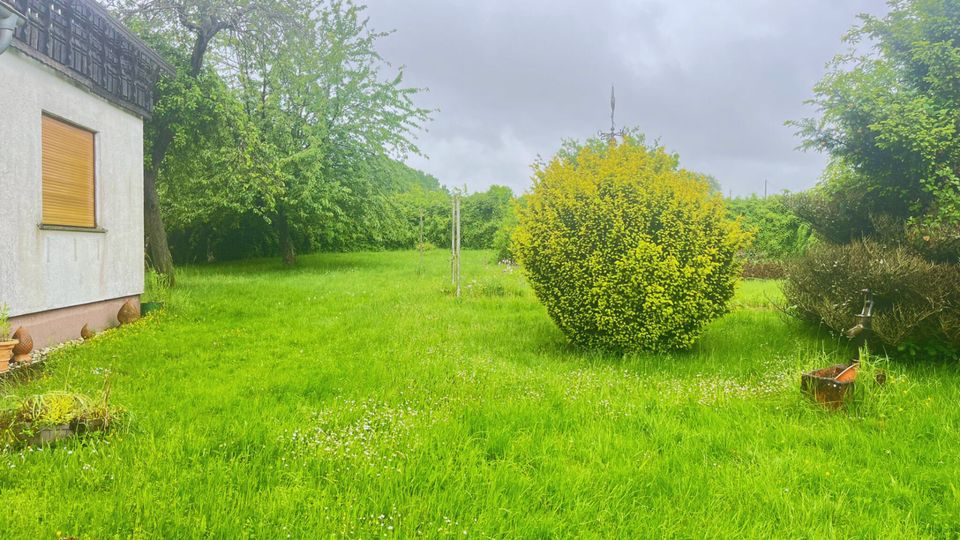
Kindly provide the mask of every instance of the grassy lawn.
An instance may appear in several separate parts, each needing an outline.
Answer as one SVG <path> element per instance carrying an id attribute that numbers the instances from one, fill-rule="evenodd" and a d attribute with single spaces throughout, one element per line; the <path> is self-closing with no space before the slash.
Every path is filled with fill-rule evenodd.
<path id="1" fill-rule="evenodd" d="M 960 376 L 955 366 L 892 366 L 892 383 L 868 404 L 848 412 L 826 413 L 803 401 L 798 390 L 800 371 L 849 357 L 833 338 L 796 327 L 769 305 L 779 292 L 774 282 L 743 282 L 732 313 L 713 324 L 694 351 L 670 355 L 599 355 L 568 347 L 518 273 L 504 273 L 486 252 L 465 252 L 466 294 L 460 302 L 448 296 L 448 254 L 434 250 L 420 264 L 417 252 L 304 256 L 298 268 L 286 271 L 274 260 L 187 269 L 168 311 L 53 355 L 41 374 L 21 385 L 6 384 L 3 393 L 27 394 L 54 389 L 97 393 L 108 374 L 114 402 L 131 412 L 125 427 L 105 437 L 0 453 L 0 538 L 111 537 L 165 538 L 402 537 L 799 537 L 927 537 L 960 535 Z"/>

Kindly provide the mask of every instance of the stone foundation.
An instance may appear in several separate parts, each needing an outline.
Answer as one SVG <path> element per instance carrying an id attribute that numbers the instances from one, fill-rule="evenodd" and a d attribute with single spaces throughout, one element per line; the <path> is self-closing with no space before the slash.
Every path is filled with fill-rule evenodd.
<path id="1" fill-rule="evenodd" d="M 124 297 L 13 317 L 10 320 L 11 332 L 22 326 L 28 330 L 34 341 L 34 351 L 67 341 L 79 339 L 82 327 L 86 324 L 94 331 L 98 332 L 118 325 L 117 314 L 124 303 L 132 298 L 138 311 L 140 302 L 138 295 Z"/>

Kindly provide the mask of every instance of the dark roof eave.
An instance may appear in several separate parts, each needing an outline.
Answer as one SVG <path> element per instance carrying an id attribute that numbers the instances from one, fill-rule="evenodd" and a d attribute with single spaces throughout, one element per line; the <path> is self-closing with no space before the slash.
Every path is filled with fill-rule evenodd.
<path id="1" fill-rule="evenodd" d="M 88 3 L 93 9 L 110 21 L 113 22 L 117 29 L 140 48 L 142 52 L 156 62 L 164 75 L 174 75 L 176 69 L 147 44 L 126 27 L 123 23 L 119 21 L 104 7 L 96 0 L 90 0 Z"/>
<path id="2" fill-rule="evenodd" d="M 9 11 L 15 14 L 21 18 L 21 20 L 26 20 L 26 16 L 22 13 L 12 4 L 5 0 L 0 0 L 0 6 Z"/>
<path id="3" fill-rule="evenodd" d="M 100 97 L 112 104 L 145 119 L 153 118 L 151 112 L 131 102 L 118 99 L 75 71 L 68 69 L 61 64 L 27 46 L 23 45 L 15 39 L 12 48 L 58 73 L 60 75 L 87 91 Z"/>

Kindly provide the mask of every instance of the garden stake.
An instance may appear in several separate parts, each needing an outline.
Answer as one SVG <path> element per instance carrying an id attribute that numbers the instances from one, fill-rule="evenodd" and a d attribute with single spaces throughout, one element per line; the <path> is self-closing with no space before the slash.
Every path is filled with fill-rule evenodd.
<path id="1" fill-rule="evenodd" d="M 458 188 L 453 195 L 452 206 L 451 251 L 452 249 L 451 270 L 452 284 L 455 288 L 455 294 L 459 299 L 461 292 L 460 279 L 460 192 Z"/>

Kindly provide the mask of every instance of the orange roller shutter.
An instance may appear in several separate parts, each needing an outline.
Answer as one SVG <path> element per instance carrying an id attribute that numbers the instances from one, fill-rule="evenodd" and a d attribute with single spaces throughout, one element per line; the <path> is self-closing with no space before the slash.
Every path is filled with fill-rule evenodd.
<path id="1" fill-rule="evenodd" d="M 96 226 L 95 210 L 94 133 L 71 125 L 48 116 L 42 116 L 42 138 L 43 224 L 92 228 Z"/>

